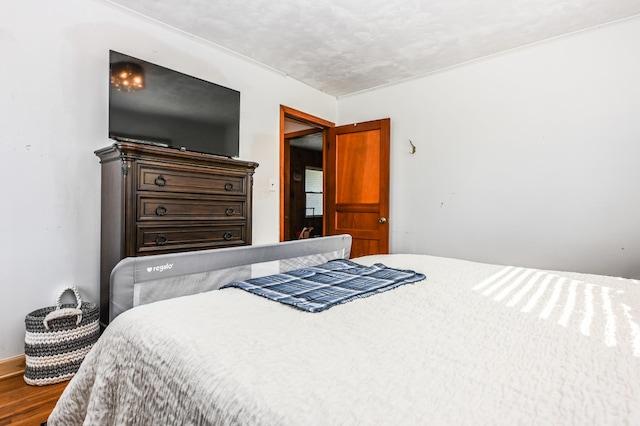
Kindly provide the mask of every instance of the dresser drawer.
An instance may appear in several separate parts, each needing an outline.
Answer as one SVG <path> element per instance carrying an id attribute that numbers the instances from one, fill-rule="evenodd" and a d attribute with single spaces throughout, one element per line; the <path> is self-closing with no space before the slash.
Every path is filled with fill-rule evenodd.
<path id="1" fill-rule="evenodd" d="M 160 225 L 149 225 L 143 224 L 137 226 L 137 255 L 154 254 L 171 251 L 188 250 L 233 246 L 246 244 L 246 223 L 228 224 L 210 223 L 199 225 L 178 225 L 174 224 Z"/>
<path id="2" fill-rule="evenodd" d="M 138 221 L 196 220 L 244 220 L 247 216 L 247 206 L 246 199 L 235 197 L 195 197 L 175 195 L 167 196 L 139 193 L 138 198 Z"/>
<path id="3" fill-rule="evenodd" d="M 138 165 L 138 190 L 145 191 L 155 191 L 177 193 L 192 193 L 238 195 L 247 195 L 247 175 L 235 175 L 229 172 L 202 170 L 194 170 L 177 166 L 165 167 L 142 163 Z"/>

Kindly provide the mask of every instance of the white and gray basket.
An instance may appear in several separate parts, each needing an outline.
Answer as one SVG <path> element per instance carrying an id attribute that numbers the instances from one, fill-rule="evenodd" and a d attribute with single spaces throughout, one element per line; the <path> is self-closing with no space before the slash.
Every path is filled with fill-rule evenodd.
<path id="1" fill-rule="evenodd" d="M 76 287 L 67 287 L 60 292 L 57 299 L 56 305 L 36 310 L 28 314 L 25 319 L 26 326 L 25 345 L 26 368 L 24 376 L 25 382 L 30 385 L 45 385 L 57 383 L 70 379 L 78 370 L 84 358 L 98 338 L 100 333 L 99 322 L 99 307 L 94 303 L 83 302 Z M 77 305 L 61 303 L 61 298 L 66 291 L 72 291 L 77 301 Z"/>

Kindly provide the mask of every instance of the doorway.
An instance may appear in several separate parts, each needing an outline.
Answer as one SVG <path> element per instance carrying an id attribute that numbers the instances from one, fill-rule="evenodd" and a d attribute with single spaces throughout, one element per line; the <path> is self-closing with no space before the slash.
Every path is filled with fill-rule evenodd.
<path id="1" fill-rule="evenodd" d="M 280 124 L 281 128 L 280 161 L 280 241 L 309 237 L 342 234 L 350 234 L 352 238 L 351 257 L 389 253 L 389 178 L 390 156 L 390 119 L 386 118 L 336 127 L 333 123 L 281 105 Z M 310 160 L 311 154 L 298 154 L 296 144 L 311 137 L 316 138 L 322 137 L 322 152 L 315 154 L 317 158 L 322 158 L 322 169 L 318 168 L 319 160 Z M 322 186 L 316 185 L 306 185 L 312 180 L 322 180 Z"/>
<path id="2" fill-rule="evenodd" d="M 286 241 L 325 235 L 324 193 L 324 171 L 326 167 L 325 155 L 326 151 L 325 146 L 328 130 L 335 125 L 328 121 L 281 105 L 281 155 L 280 162 L 282 166 L 280 173 L 280 241 Z"/>

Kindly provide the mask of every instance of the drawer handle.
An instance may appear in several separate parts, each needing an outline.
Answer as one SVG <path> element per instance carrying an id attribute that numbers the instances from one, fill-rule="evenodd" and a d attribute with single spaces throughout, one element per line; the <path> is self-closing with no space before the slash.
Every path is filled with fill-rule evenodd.
<path id="1" fill-rule="evenodd" d="M 228 182 L 228 183 L 225 184 L 224 189 L 227 191 L 231 191 L 233 188 L 233 184 Z"/>
<path id="2" fill-rule="evenodd" d="M 226 208 L 225 212 L 226 216 L 232 216 L 234 213 L 235 212 L 233 208 L 227 207 L 229 208 Z"/>
<path id="3" fill-rule="evenodd" d="M 166 179 L 161 173 L 154 181 L 155 185 L 162 187 L 166 186 Z"/>
<path id="4" fill-rule="evenodd" d="M 165 235 L 161 234 L 159 234 L 156 238 L 155 243 L 156 241 L 156 245 L 164 245 L 166 244 L 168 240 Z"/>
<path id="5" fill-rule="evenodd" d="M 163 205 L 159 205 L 155 210 L 156 215 L 161 216 L 165 216 L 167 213 L 167 209 Z"/>
<path id="6" fill-rule="evenodd" d="M 223 236 L 223 239 L 226 241 L 230 241 L 233 237 L 233 235 L 229 232 L 225 232 Z"/>

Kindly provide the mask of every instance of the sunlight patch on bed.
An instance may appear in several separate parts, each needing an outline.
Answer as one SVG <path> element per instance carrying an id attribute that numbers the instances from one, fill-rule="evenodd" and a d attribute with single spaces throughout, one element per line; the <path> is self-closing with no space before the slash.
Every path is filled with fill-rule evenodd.
<path id="1" fill-rule="evenodd" d="M 605 346 L 614 347 L 627 344 L 635 356 L 640 358 L 640 326 L 636 321 L 639 312 L 624 301 L 625 295 L 624 290 L 582 281 L 562 276 L 557 273 L 525 268 L 507 266 L 474 286 L 472 290 L 503 304 L 507 307 L 519 309 L 524 314 L 536 315 L 540 320 L 554 322 L 565 329 L 574 329 L 585 336 L 600 339 Z M 624 282 L 638 284 L 637 280 L 620 280 Z"/>

